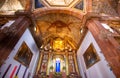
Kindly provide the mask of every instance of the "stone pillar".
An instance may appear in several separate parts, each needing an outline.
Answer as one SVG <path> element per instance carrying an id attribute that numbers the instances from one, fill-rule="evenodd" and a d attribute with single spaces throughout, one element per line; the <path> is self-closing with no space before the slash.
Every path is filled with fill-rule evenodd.
<path id="1" fill-rule="evenodd" d="M 1 41 L 0 48 L 0 59 L 2 60 L 6 60 L 8 56 L 11 52 L 18 41 L 23 34 L 24 32 L 31 23 L 31 22 L 27 17 L 23 16 L 19 16 L 15 21 L 10 27 L 10 29 L 12 32 L 7 34 L 10 34 L 5 38 L 8 39 L 4 42 Z M 14 30 L 14 33 L 12 33 L 13 32 Z M 13 31 L 12 29 L 13 27 Z"/>
<path id="2" fill-rule="evenodd" d="M 112 39 L 113 39 L 113 36 L 111 36 L 106 33 L 103 32 L 109 32 L 105 29 L 104 29 L 100 22 L 94 19 L 92 19 L 88 21 L 86 26 L 87 26 L 88 29 L 92 34 L 94 38 L 98 44 L 101 49 L 101 51 L 104 55 L 106 59 L 109 64 L 109 65 L 111 68 L 113 72 L 116 76 L 118 78 L 120 77 L 120 60 L 119 62 L 120 58 L 120 54 L 118 50 L 116 49 L 117 47 L 112 43 L 114 43 Z"/>

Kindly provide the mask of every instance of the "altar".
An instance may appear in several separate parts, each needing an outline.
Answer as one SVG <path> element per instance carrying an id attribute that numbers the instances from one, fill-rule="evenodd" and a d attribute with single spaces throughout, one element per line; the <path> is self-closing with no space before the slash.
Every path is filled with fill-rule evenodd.
<path id="1" fill-rule="evenodd" d="M 52 74 L 50 73 L 54 73 L 53 75 L 57 74 L 56 75 L 56 76 L 61 74 L 61 76 L 66 77 L 66 75 L 69 75 L 71 73 L 79 73 L 78 66 L 76 59 L 76 48 L 68 42 L 66 41 L 68 40 L 64 40 L 60 38 L 55 38 L 54 40 L 52 39 L 53 40 L 48 42 L 51 42 L 45 45 L 41 46 L 40 51 L 40 57 L 38 65 L 36 74 L 39 73 L 43 73 L 41 72 L 47 73 L 45 74 L 51 77 Z"/>

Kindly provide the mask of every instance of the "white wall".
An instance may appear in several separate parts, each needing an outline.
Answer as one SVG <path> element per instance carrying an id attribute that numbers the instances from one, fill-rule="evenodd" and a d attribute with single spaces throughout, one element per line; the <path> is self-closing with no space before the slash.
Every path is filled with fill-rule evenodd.
<path id="1" fill-rule="evenodd" d="M 116 78 L 112 71 L 111 71 L 107 61 L 106 60 L 102 52 L 101 51 L 101 50 L 95 40 L 90 31 L 88 31 L 82 43 L 77 52 L 78 66 L 79 64 L 80 73 L 82 77 L 83 78 L 87 78 L 85 76 L 85 72 L 87 77 L 88 78 Z M 98 56 L 100 57 L 100 61 L 95 64 L 89 68 L 87 70 L 84 60 L 83 55 L 91 43 L 92 43 L 97 52 Z"/>
<path id="2" fill-rule="evenodd" d="M 32 78 L 33 74 L 34 75 L 37 63 L 37 62 L 39 58 L 38 59 L 39 55 L 39 49 L 38 49 L 34 40 L 29 30 L 30 29 L 26 29 L 26 30 L 18 42 L 15 46 L 11 53 L 8 57 L 7 59 L 0 69 L 1 74 L 0 72 L 0 78 L 2 78 L 2 77 L 5 72 L 5 71 L 7 68 L 9 64 L 13 64 L 12 65 L 7 73 L 4 78 L 10 78 L 10 74 L 11 75 L 13 70 L 16 65 L 17 67 L 17 68 L 15 72 L 14 74 L 15 76 L 15 73 L 16 73 L 18 68 L 20 64 L 19 62 L 14 59 L 15 56 L 18 50 L 24 41 L 30 49 L 33 54 L 29 67 L 27 70 L 25 77 L 25 78 L 29 78 L 27 77 L 29 72 L 30 74 L 30 78 Z M 18 78 L 23 78 L 23 74 L 26 68 L 24 65 L 22 65 L 18 74 Z"/>

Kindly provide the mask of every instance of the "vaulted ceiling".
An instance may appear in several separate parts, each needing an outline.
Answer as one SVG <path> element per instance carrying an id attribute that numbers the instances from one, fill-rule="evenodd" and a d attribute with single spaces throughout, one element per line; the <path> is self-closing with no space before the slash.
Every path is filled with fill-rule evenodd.
<path id="1" fill-rule="evenodd" d="M 37 33 L 36 31 L 36 34 L 40 34 L 42 38 L 42 39 L 44 42 L 48 40 L 48 38 L 51 39 L 51 38 L 53 39 L 59 37 L 63 39 L 63 40 L 67 38 L 67 40 L 71 41 L 74 45 L 75 48 L 77 43 L 78 44 L 80 40 L 81 36 L 80 30 L 81 26 L 81 20 L 78 18 L 71 15 L 66 14 L 62 13 L 50 13 L 52 14 L 47 14 L 38 18 L 37 20 L 36 18 L 36 25 L 39 32 Z"/>
<path id="2" fill-rule="evenodd" d="M 34 36 L 38 44 L 46 44 L 48 40 L 48 44 L 51 39 L 53 40 L 57 38 L 61 38 L 61 40 L 66 40 L 67 39 L 70 44 L 70 45 L 74 46 L 74 48 L 79 46 L 80 41 L 83 36 L 84 33 L 85 35 L 85 32 L 83 32 L 84 22 L 85 24 L 85 19 L 89 18 L 90 16 L 94 16 L 101 17 L 107 16 L 119 18 L 118 8 L 117 10 L 116 7 L 118 6 L 119 0 L 81 0 L 0 0 L 0 15 L 16 15 L 16 13 L 15 12 L 19 10 L 21 11 L 22 9 L 22 12 L 27 11 L 31 13 L 31 16 L 34 22 L 33 26 L 34 30 L 31 31 L 34 33 Z M 89 14 L 89 17 L 86 17 L 88 16 Z M 115 4 L 112 4 L 113 3 Z"/>

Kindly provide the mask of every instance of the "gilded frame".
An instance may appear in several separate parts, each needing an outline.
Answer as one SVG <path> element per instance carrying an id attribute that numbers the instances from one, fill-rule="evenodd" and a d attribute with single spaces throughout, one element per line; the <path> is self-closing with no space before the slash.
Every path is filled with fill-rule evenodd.
<path id="1" fill-rule="evenodd" d="M 19 49 L 18 50 L 18 51 L 14 58 L 16 60 L 22 64 L 27 67 L 29 67 L 29 65 L 31 61 L 33 54 L 25 42 L 23 42 Z"/>
<path id="2" fill-rule="evenodd" d="M 94 44 L 90 44 L 89 46 L 83 55 L 83 56 L 86 66 L 87 70 L 89 68 L 99 61 L 100 59 L 93 45 Z"/>

